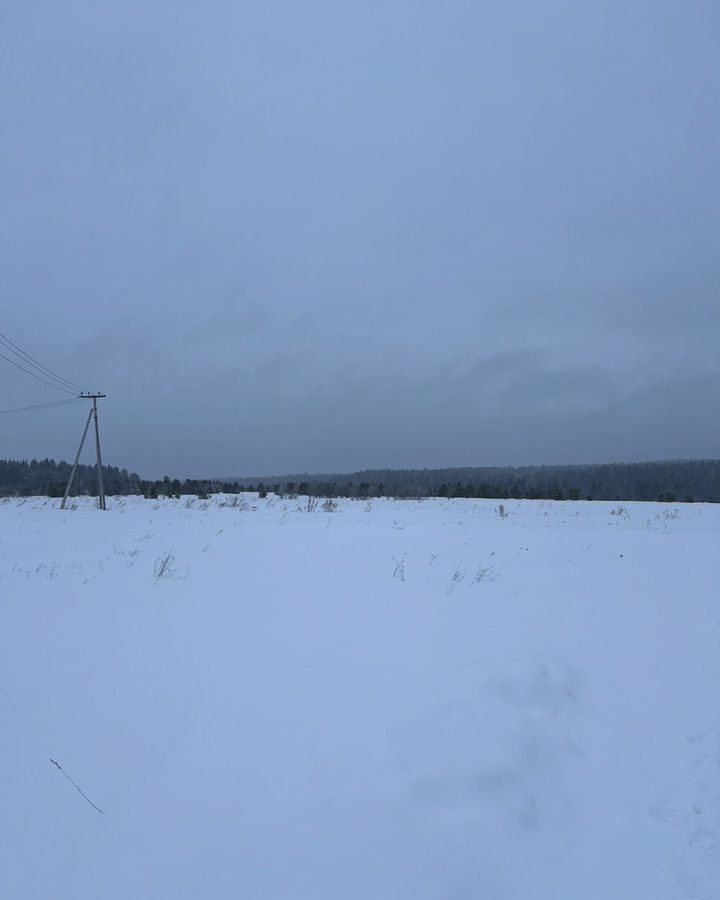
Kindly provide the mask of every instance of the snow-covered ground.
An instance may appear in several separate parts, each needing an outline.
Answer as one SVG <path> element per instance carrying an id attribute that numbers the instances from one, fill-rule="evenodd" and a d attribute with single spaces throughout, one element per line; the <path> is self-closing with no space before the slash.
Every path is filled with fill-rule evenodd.
<path id="1" fill-rule="evenodd" d="M 720 507 L 701 505 L 515 502 L 474 501 L 340 501 L 338 511 L 307 510 L 305 502 L 245 497 L 246 508 L 221 504 L 230 501 L 111 499 L 104 514 L 85 501 L 65 512 L 43 499 L 0 502 L 0 897 L 4 900 L 446 900 L 716 900 L 720 895 Z"/>

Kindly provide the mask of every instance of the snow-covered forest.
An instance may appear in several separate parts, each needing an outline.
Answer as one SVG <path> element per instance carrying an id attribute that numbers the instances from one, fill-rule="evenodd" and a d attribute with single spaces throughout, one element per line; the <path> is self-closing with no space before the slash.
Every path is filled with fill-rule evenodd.
<path id="1" fill-rule="evenodd" d="M 720 459 L 588 465 L 367 470 L 346 474 L 328 474 L 217 478 L 169 478 L 147 480 L 134 473 L 112 466 L 103 466 L 106 493 L 118 495 L 140 494 L 149 497 L 252 491 L 265 495 L 271 492 L 286 495 L 307 494 L 324 497 L 366 498 L 371 497 L 417 497 L 584 500 L 633 500 L 669 502 L 720 502 Z M 44 460 L 0 460 L 0 496 L 62 496 L 72 467 L 66 461 Z M 78 467 L 72 491 L 74 495 L 95 495 L 97 488 L 95 467 L 86 464 Z"/>

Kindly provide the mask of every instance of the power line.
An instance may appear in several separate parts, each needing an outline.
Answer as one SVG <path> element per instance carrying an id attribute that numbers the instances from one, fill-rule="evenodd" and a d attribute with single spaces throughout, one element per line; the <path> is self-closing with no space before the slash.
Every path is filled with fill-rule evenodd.
<path id="1" fill-rule="evenodd" d="M 97 400 L 105 397 L 105 394 L 83 390 L 80 386 L 64 378 L 50 368 L 45 366 L 4 335 L 0 334 L 0 347 L 13 355 L 17 360 L 0 352 L 0 357 L 26 374 L 45 384 L 70 395 L 72 399 L 44 403 L 0 411 L 0 416 L 42 409 L 49 409 L 81 401 L 86 399 L 91 400 L 92 404 L 61 506 L 64 510 L 91 420 L 94 420 L 96 452 L 96 464 L 98 483 L 98 508 L 105 510 L 106 506 L 102 473 L 102 466 L 98 418 Z"/>
<path id="2" fill-rule="evenodd" d="M 26 368 L 10 358 L 1 353 L 0 352 L 0 357 L 4 359 L 8 362 L 27 374 L 28 374 L 40 381 L 58 390 L 74 395 L 76 392 L 44 378 L 38 375 L 29 369 Z"/>
<path id="3" fill-rule="evenodd" d="M 45 409 L 59 407 L 76 403 L 83 399 L 78 397 L 79 398 L 70 398 L 56 401 L 52 401 L 44 403 L 17 408 L 4 410 L 0 410 L 0 415 L 6 415 L 41 409 Z"/>
<path id="4" fill-rule="evenodd" d="M 51 377 L 67 387 L 82 391 L 81 387 L 73 382 L 61 376 L 53 370 L 45 366 L 6 336 L 0 333 L 0 343 L 8 350 L 16 355 L 26 364 L 28 364 L 42 373 Z"/>
<path id="5" fill-rule="evenodd" d="M 60 387 L 70 388 L 74 390 L 82 390 L 79 386 L 57 374 L 52 370 L 40 363 L 5 336 L 0 333 L 0 347 L 7 350 L 18 358 L 24 366 L 29 366 L 41 373 L 42 376 L 50 378 L 53 382 L 57 382 Z"/>

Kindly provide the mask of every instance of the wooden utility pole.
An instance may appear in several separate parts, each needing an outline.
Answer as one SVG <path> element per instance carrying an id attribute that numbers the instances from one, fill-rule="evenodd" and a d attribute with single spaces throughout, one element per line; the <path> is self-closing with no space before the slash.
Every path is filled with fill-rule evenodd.
<path id="1" fill-rule="evenodd" d="M 96 454 L 96 464 L 98 487 L 98 508 L 102 510 L 106 509 L 102 470 L 102 465 L 99 432 L 97 408 L 97 400 L 106 397 L 101 393 L 82 392 L 79 397 L 92 400 L 92 406 L 87 419 L 79 446 L 60 508 L 64 510 L 72 486 L 81 452 L 86 438 L 91 419 L 94 419 Z"/>
<path id="2" fill-rule="evenodd" d="M 92 408 L 88 415 L 82 436 L 69 478 L 61 505 L 60 509 L 65 509 L 67 501 L 74 479 L 79 460 L 81 454 L 88 430 L 93 413 Z"/>
<path id="3" fill-rule="evenodd" d="M 99 509 L 105 510 L 106 508 L 103 482 L 101 454 L 99 432 L 97 406 L 97 399 L 106 396 L 102 394 L 86 395 L 90 396 L 93 402 L 93 413 L 95 430 L 96 446 L 96 462 L 98 485 L 98 505 Z"/>

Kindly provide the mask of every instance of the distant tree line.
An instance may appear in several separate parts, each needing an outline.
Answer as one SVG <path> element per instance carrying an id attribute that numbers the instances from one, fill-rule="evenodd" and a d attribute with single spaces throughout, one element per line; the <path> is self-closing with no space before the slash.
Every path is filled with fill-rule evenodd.
<path id="1" fill-rule="evenodd" d="M 149 499 L 155 499 L 159 497 L 178 497 L 186 495 L 195 495 L 204 499 L 215 493 L 223 493 L 236 494 L 244 492 L 246 488 L 236 481 L 209 479 L 170 479 L 168 475 L 160 480 L 141 480 L 139 492 Z M 248 486 L 248 492 L 254 489 Z"/>
<path id="2" fill-rule="evenodd" d="M 459 468 L 410 470 L 369 470 L 343 475 L 303 475 L 241 479 L 173 479 L 145 480 L 127 470 L 109 466 L 103 467 L 105 490 L 108 495 L 141 494 L 148 498 L 194 495 L 204 498 L 216 493 L 256 492 L 261 498 L 271 493 L 284 497 L 303 496 L 337 498 L 370 498 L 386 496 L 402 498 L 426 497 L 513 499 L 590 500 L 648 500 L 665 502 L 720 501 L 720 460 L 681 460 L 662 462 L 563 466 Z M 28 461 L 0 460 L 0 496 L 63 496 L 71 466 L 67 463 L 46 459 Z M 97 490 L 95 466 L 81 465 L 78 469 L 72 493 L 96 496 Z"/>
<path id="3" fill-rule="evenodd" d="M 707 501 L 720 503 L 720 460 L 679 460 L 646 463 L 516 467 L 483 467 L 407 470 L 366 470 L 344 475 L 299 475 L 239 481 L 243 489 L 325 497 L 452 497 L 503 499 L 601 500 L 629 500 L 675 502 Z"/>
<path id="4" fill-rule="evenodd" d="M 40 496 L 63 497 L 71 469 L 71 463 L 50 459 L 34 460 L 0 460 L 0 496 Z M 109 495 L 131 494 L 140 492 L 140 476 L 114 466 L 103 466 L 103 479 L 105 492 Z M 97 475 L 95 465 L 78 465 L 71 495 L 97 496 Z"/>

